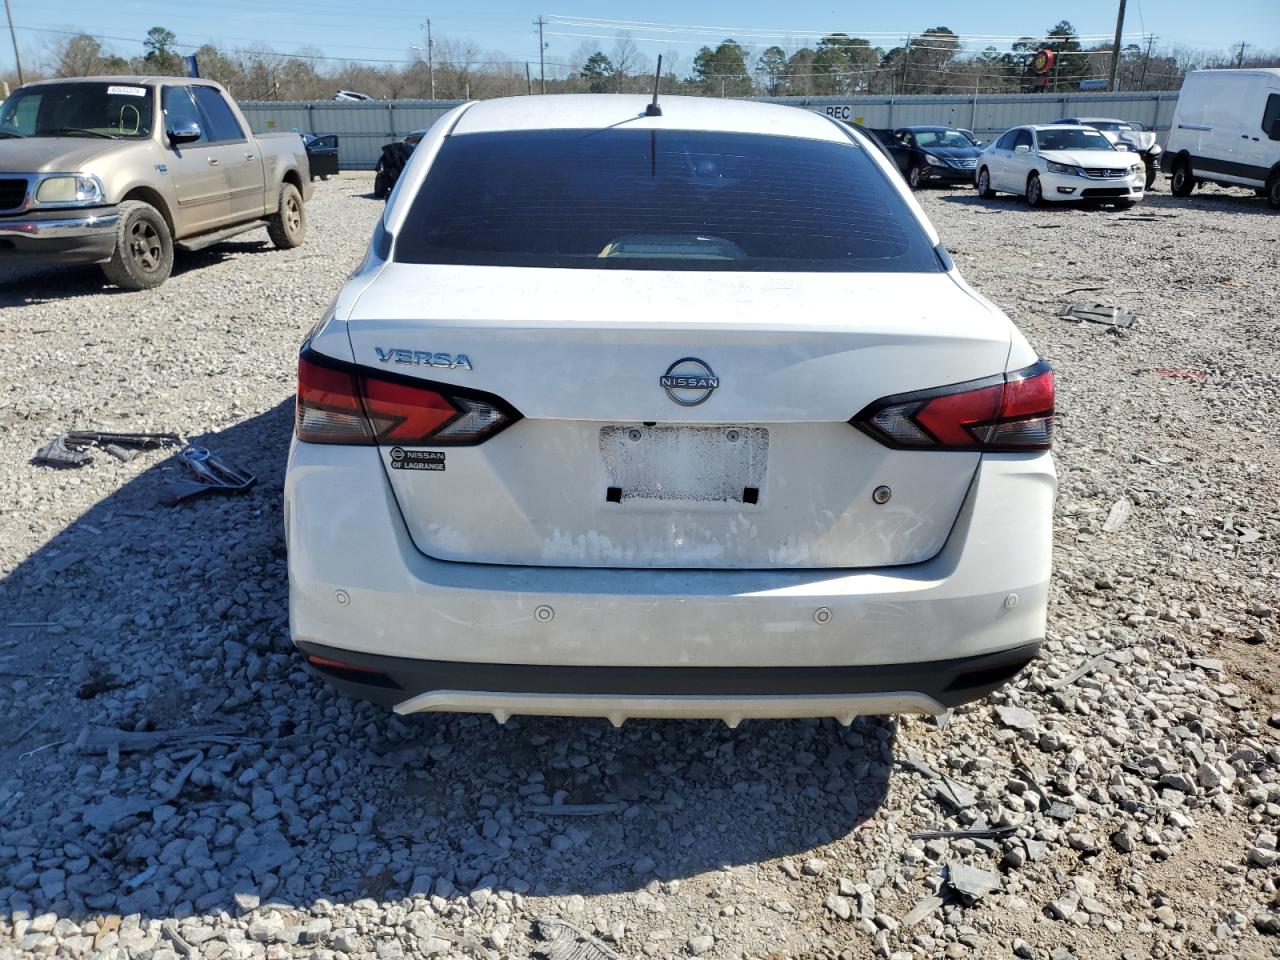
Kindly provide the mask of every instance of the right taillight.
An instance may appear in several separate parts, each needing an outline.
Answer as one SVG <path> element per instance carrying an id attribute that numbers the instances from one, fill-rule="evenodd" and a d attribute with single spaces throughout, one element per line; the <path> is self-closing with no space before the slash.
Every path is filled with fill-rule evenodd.
<path id="1" fill-rule="evenodd" d="M 989 452 L 1015 452 L 1045 450 L 1051 447 L 1054 410 L 1053 370 L 1045 360 L 1017 371 L 944 387 L 896 395 L 875 401 L 849 421 L 882 443 L 898 449 L 961 450 Z"/>
<path id="2" fill-rule="evenodd" d="M 382 443 L 400 446 L 449 446 L 472 445 L 485 441 L 520 418 L 519 413 L 497 398 L 443 384 L 421 382 L 362 369 L 304 350 L 299 359 L 296 413 L 296 430 L 299 440 L 315 443 L 372 445 Z"/>

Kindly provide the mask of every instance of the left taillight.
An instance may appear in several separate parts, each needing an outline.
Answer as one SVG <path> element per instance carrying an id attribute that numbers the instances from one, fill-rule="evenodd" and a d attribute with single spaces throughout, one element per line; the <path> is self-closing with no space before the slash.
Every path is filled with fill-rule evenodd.
<path id="1" fill-rule="evenodd" d="M 1051 448 L 1054 411 L 1054 385 L 1052 368 L 1042 361 L 1025 368 L 993 377 L 882 398 L 869 405 L 849 422 L 885 445 L 899 449 L 963 450 L 987 452 L 1018 452 L 1044 450 Z"/>
<path id="2" fill-rule="evenodd" d="M 321 359 L 304 351 L 299 359 L 296 416 L 297 438 L 311 443 L 372 445 L 382 443 L 403 446 L 455 446 L 480 444 L 520 418 L 518 413 L 497 398 L 436 384 L 425 385 Z"/>

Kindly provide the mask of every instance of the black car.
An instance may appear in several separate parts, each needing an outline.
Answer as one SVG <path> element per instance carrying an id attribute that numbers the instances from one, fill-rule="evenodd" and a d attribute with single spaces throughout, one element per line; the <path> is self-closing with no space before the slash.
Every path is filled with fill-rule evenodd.
<path id="1" fill-rule="evenodd" d="M 960 128 L 941 126 L 910 126 L 891 130 L 873 130 L 874 134 L 879 138 L 895 161 L 900 171 L 913 190 L 931 183 L 955 184 L 959 183 L 972 184 L 982 144 L 970 131 Z"/>
<path id="2" fill-rule="evenodd" d="M 338 139 L 336 135 L 317 136 L 310 134 L 302 134 L 309 163 L 311 179 L 319 178 L 326 181 L 339 173 L 339 156 Z"/>

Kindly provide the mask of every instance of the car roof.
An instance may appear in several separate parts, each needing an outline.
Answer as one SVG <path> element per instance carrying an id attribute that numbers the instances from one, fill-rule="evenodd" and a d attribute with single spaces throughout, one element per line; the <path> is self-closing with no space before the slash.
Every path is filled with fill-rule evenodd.
<path id="1" fill-rule="evenodd" d="M 140 75 L 109 75 L 105 76 L 63 77 L 31 82 L 23 86 L 35 86 L 74 82 L 102 82 L 120 85 L 143 86 L 155 87 L 164 84 L 200 85 L 214 87 L 220 86 L 213 81 L 202 78 L 192 78 L 172 76 Z"/>
<path id="2" fill-rule="evenodd" d="M 698 97 L 660 96 L 661 117 L 644 116 L 651 97 L 640 95 L 596 94 L 560 94 L 492 99 L 471 103 L 451 131 L 452 135 L 514 131 L 569 129 L 606 129 L 625 124 L 628 129 L 661 129 L 762 134 L 850 143 L 850 136 L 837 124 L 815 112 L 786 106 L 748 101 Z"/>
<path id="3" fill-rule="evenodd" d="M 1067 130 L 1074 131 L 1078 129 L 1078 125 L 1053 123 L 1047 124 L 1030 124 L 1014 129 L 1028 129 L 1038 132 L 1052 130 Z"/>
<path id="4" fill-rule="evenodd" d="M 934 132 L 938 131 L 959 130 L 966 129 L 958 126 L 934 125 L 912 125 L 897 129 L 903 129 L 915 132 L 915 131 Z"/>
<path id="5" fill-rule="evenodd" d="M 1120 118 L 1104 117 L 1076 117 L 1075 120 L 1082 124 L 1097 122 L 1129 123 L 1131 122 Z"/>

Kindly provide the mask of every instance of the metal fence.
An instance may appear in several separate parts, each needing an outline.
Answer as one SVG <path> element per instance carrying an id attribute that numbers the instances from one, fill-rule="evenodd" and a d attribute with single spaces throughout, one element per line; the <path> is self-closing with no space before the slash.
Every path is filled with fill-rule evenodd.
<path id="1" fill-rule="evenodd" d="M 807 109 L 874 128 L 892 128 L 915 124 L 943 124 L 970 129 L 985 140 L 1017 124 L 1048 122 L 1063 116 L 1116 117 L 1137 122 L 1157 131 L 1160 141 L 1168 131 L 1178 95 L 1175 91 L 1143 93 L 1075 93 L 1044 95 L 1013 95 L 865 97 L 786 97 L 757 99 Z M 401 100 L 384 102 L 243 102 L 239 104 L 255 133 L 292 130 L 319 135 L 336 134 L 339 139 L 340 166 L 344 169 L 373 169 L 384 145 L 416 130 L 424 129 L 462 101 Z"/>
<path id="2" fill-rule="evenodd" d="M 402 100 L 385 102 L 285 101 L 240 101 L 239 106 L 255 133 L 293 131 L 321 135 L 337 134 L 339 140 L 339 161 L 341 169 L 373 169 L 381 153 L 382 146 L 415 131 L 430 127 L 436 119 L 463 101 L 427 101 Z"/>

